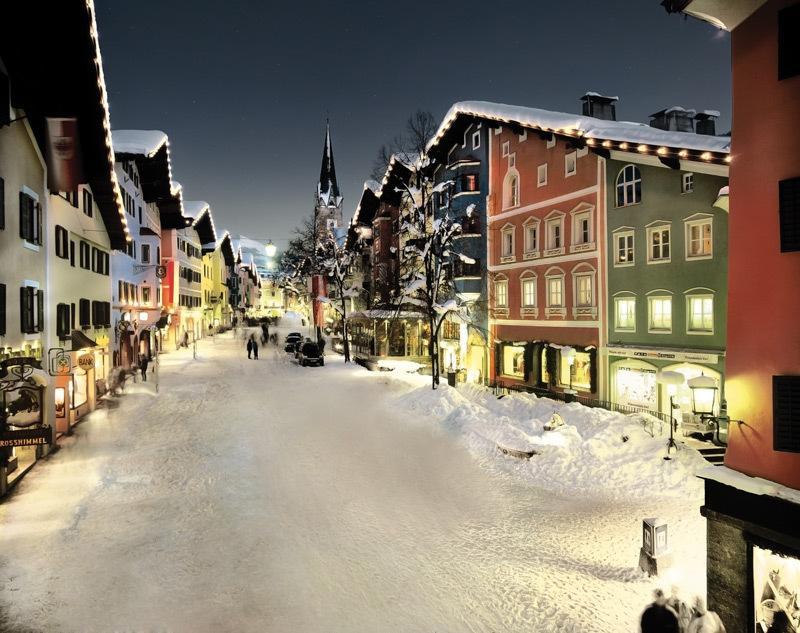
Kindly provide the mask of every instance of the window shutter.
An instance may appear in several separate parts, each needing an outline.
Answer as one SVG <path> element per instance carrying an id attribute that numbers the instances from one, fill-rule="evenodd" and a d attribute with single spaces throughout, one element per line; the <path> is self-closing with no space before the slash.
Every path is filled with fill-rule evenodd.
<path id="1" fill-rule="evenodd" d="M 32 207 L 33 207 L 32 211 L 35 224 L 36 235 L 35 236 L 35 243 L 41 246 L 43 242 L 42 235 L 42 208 L 40 203 L 31 199 Z"/>
<path id="2" fill-rule="evenodd" d="M 797 53 L 797 41 L 800 36 L 800 5 L 795 4 L 778 11 L 778 77 L 780 81 L 800 74 L 800 57 Z"/>
<path id="3" fill-rule="evenodd" d="M 90 301 L 87 299 L 80 299 L 79 304 L 79 321 L 82 328 L 88 328 L 90 324 Z"/>
<path id="4" fill-rule="evenodd" d="M 96 327 L 99 325 L 98 303 L 100 303 L 96 301 L 91 302 L 92 321 L 92 325 Z"/>
<path id="5" fill-rule="evenodd" d="M 6 326 L 7 322 L 6 313 L 7 306 L 6 299 L 6 284 L 0 284 L 0 336 L 5 335 L 6 333 Z"/>
<path id="6" fill-rule="evenodd" d="M 800 251 L 800 177 L 784 180 L 779 183 L 779 215 L 781 252 L 795 252 Z"/>
<path id="7" fill-rule="evenodd" d="M 0 177 L 0 230 L 5 230 L 5 194 L 4 179 Z M 0 107 L 2 107 L 2 103 L 0 101 Z M 1 112 L 0 116 L 2 116 Z"/>
<path id="8" fill-rule="evenodd" d="M 28 203 L 29 197 L 23 192 L 19 192 L 19 199 L 20 221 L 19 231 L 20 237 L 24 239 L 29 239 L 28 228 L 30 224 L 30 209 Z"/>
<path id="9" fill-rule="evenodd" d="M 37 323 L 37 331 L 41 333 L 44 329 L 44 314 L 45 310 L 44 295 L 44 291 L 40 289 L 36 289 L 36 294 Z"/>
<path id="10" fill-rule="evenodd" d="M 782 451 L 800 453 L 800 375 L 793 376 L 773 376 L 773 446 L 775 451 Z"/>
<path id="11" fill-rule="evenodd" d="M 109 302 L 104 302 L 105 308 L 105 320 L 104 318 L 105 323 L 104 323 L 106 327 L 110 327 L 111 325 L 111 303 Z"/>
<path id="12" fill-rule="evenodd" d="M 70 331 L 75 329 L 76 319 L 76 306 L 73 302 L 70 305 Z"/>

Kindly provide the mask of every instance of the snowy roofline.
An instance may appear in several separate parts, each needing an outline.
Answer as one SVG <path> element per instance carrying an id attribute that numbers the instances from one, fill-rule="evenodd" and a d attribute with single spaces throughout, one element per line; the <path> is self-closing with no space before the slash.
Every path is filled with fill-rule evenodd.
<path id="1" fill-rule="evenodd" d="M 614 96 L 601 94 L 593 91 L 588 91 L 581 97 L 597 97 L 616 101 L 620 100 L 618 96 Z"/>
<path id="2" fill-rule="evenodd" d="M 758 495 L 766 495 L 782 499 L 795 504 L 800 504 L 800 490 L 796 490 L 775 482 L 757 477 L 752 477 L 740 472 L 724 466 L 711 466 L 699 472 L 697 476 L 703 479 L 712 480 L 748 493 Z"/>
<path id="3" fill-rule="evenodd" d="M 183 204 L 186 215 L 191 216 L 196 221 L 202 214 L 210 209 L 209 203 L 205 201 L 184 201 Z"/>
<path id="4" fill-rule="evenodd" d="M 428 150 L 438 143 L 459 115 L 471 116 L 504 123 L 511 123 L 526 127 L 559 134 L 603 141 L 612 141 L 655 146 L 661 148 L 673 148 L 709 152 L 728 153 L 730 149 L 730 138 L 658 129 L 642 123 L 604 120 L 586 116 L 483 101 L 464 101 L 453 104 L 442 121 L 435 135 L 428 145 Z"/>
<path id="5" fill-rule="evenodd" d="M 112 130 L 112 143 L 115 154 L 128 154 L 152 158 L 161 148 L 165 144 L 169 145 L 167 134 L 159 130 Z"/>

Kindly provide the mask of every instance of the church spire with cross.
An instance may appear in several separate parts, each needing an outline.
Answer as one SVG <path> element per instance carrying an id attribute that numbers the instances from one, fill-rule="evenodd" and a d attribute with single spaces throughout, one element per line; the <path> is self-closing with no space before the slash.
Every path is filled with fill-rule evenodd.
<path id="1" fill-rule="evenodd" d="M 326 130 L 320 176 L 315 197 L 315 222 L 318 231 L 323 232 L 342 226 L 342 198 L 336 177 L 330 131 L 330 123 L 326 119 Z"/>

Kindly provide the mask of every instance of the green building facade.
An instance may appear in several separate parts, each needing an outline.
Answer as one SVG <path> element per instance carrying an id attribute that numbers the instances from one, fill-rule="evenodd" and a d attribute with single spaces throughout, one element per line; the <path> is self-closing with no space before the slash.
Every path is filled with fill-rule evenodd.
<path id="1" fill-rule="evenodd" d="M 669 389 L 657 382 L 657 370 L 674 370 L 684 375 L 687 380 L 701 374 L 715 378 L 719 387 L 716 409 L 724 396 L 724 364 L 726 333 L 728 229 L 727 190 L 727 167 L 687 161 L 667 165 L 654 156 L 618 155 L 613 152 L 607 162 L 607 250 L 608 290 L 607 346 L 605 350 L 607 399 L 615 402 L 669 413 Z M 680 418 L 688 425 L 693 421 L 691 391 L 685 384 L 676 388 L 675 401 L 680 407 Z"/>

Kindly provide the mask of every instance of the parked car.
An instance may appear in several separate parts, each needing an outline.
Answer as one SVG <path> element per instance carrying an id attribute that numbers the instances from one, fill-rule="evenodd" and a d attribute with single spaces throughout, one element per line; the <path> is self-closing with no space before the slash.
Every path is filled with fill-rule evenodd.
<path id="1" fill-rule="evenodd" d="M 303 341 L 303 337 L 301 333 L 296 332 L 292 332 L 286 336 L 285 340 L 285 344 L 284 351 L 288 353 L 295 353 L 297 344 Z"/>
<path id="2" fill-rule="evenodd" d="M 299 345 L 299 349 L 296 355 L 297 360 L 300 365 L 305 367 L 306 366 L 313 365 L 324 366 L 324 355 L 318 344 L 311 341 L 306 341 Z"/>

